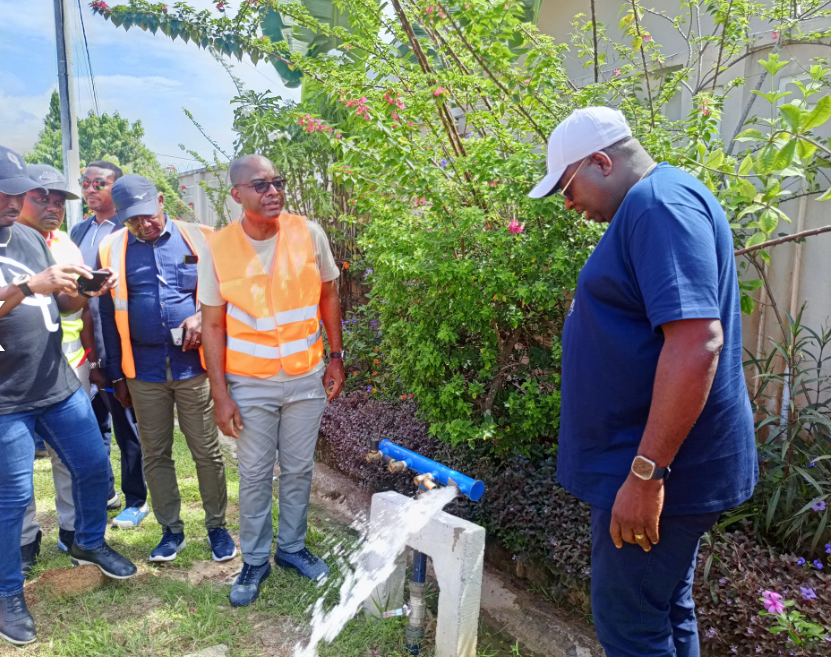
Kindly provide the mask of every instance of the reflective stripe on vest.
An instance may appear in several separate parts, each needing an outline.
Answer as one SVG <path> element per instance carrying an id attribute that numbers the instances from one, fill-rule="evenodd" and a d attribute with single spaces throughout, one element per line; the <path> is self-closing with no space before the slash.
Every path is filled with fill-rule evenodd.
<path id="1" fill-rule="evenodd" d="M 274 263 L 271 272 L 266 272 L 238 220 L 214 234 L 209 241 L 221 296 L 226 303 L 226 372 L 256 378 L 271 378 L 282 370 L 291 375 L 307 373 L 319 363 L 323 354 L 319 307 L 321 284 L 313 241 L 304 217 L 284 213 L 280 215 Z"/>
<path id="2" fill-rule="evenodd" d="M 133 358 L 130 334 L 128 309 L 129 303 L 126 270 L 126 254 L 128 242 L 128 232 L 127 228 L 111 233 L 103 240 L 99 248 L 99 254 L 102 267 L 110 267 L 119 275 L 117 286 L 111 292 L 115 309 L 115 319 L 120 338 L 122 350 L 122 370 L 126 378 L 136 378 L 135 362 Z M 188 223 L 177 220 L 170 220 L 175 224 L 191 251 L 198 256 L 204 254 L 207 249 L 207 236 L 213 232 L 212 228 L 199 224 Z M 202 352 L 200 346 L 200 357 Z"/>

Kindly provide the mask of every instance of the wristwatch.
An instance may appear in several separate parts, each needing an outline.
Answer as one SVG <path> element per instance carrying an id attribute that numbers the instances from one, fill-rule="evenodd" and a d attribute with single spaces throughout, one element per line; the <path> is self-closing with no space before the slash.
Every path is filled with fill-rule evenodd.
<path id="1" fill-rule="evenodd" d="M 345 356 L 345 351 L 340 351 L 342 352 L 330 352 L 329 357 L 331 359 L 339 359 L 343 360 Z"/>
<path id="2" fill-rule="evenodd" d="M 29 288 L 28 283 L 32 276 L 25 274 L 15 276 L 12 280 L 12 284 L 18 287 L 21 291 L 27 297 L 33 296 L 34 292 Z"/>
<path id="3" fill-rule="evenodd" d="M 652 460 L 638 454 L 634 459 L 631 466 L 631 472 L 637 477 L 645 481 L 660 479 L 666 480 L 671 472 L 670 467 L 660 468 Z"/>

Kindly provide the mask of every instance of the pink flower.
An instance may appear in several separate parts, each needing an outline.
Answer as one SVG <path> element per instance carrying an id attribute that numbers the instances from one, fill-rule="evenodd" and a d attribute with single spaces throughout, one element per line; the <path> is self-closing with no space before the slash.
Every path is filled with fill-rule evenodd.
<path id="1" fill-rule="evenodd" d="M 219 2 L 217 5 L 217 9 L 223 12 L 225 4 L 224 2 Z"/>
<path id="2" fill-rule="evenodd" d="M 509 223 L 508 228 L 509 233 L 514 234 L 520 234 L 524 232 L 524 224 L 520 224 L 518 221 L 514 220 Z"/>
<path id="3" fill-rule="evenodd" d="M 529 85 L 533 79 L 529 78 L 523 81 L 524 84 Z"/>
<path id="4" fill-rule="evenodd" d="M 781 602 L 782 598 L 781 594 L 769 590 L 763 591 L 763 603 L 768 613 L 775 614 L 779 614 L 783 613 L 785 608 L 783 603 Z"/>
<path id="5" fill-rule="evenodd" d="M 347 51 L 351 50 L 351 45 L 346 43 L 345 48 Z"/>
<path id="6" fill-rule="evenodd" d="M 168 10 L 167 6 L 162 6 L 161 9 L 163 12 L 167 12 Z"/>
<path id="7" fill-rule="evenodd" d="M 443 96 L 441 95 L 445 95 L 449 92 L 447 90 L 440 86 L 434 90 L 433 95 L 436 97 Z"/>
<path id="8" fill-rule="evenodd" d="M 342 137 L 341 133 L 337 133 L 335 136 L 336 139 L 341 139 Z"/>
<path id="9" fill-rule="evenodd" d="M 614 75 L 617 77 L 618 77 L 622 74 L 621 73 L 620 69 L 615 69 L 614 71 Z"/>
<path id="10" fill-rule="evenodd" d="M 652 37 L 650 36 L 645 36 L 644 39 L 645 42 L 650 42 L 652 41 Z"/>
<path id="11" fill-rule="evenodd" d="M 778 30 L 774 30 L 771 32 L 771 36 L 772 40 L 777 40 L 779 36 L 779 34 Z"/>
<path id="12" fill-rule="evenodd" d="M 425 10 L 424 14 L 427 15 L 433 13 L 434 9 L 432 6 L 428 6 Z"/>

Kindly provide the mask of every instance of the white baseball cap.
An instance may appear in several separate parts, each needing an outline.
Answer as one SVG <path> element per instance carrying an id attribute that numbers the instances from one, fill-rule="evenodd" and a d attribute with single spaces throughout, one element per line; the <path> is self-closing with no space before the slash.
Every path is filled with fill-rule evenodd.
<path id="1" fill-rule="evenodd" d="M 529 193 L 530 198 L 543 198 L 549 196 L 556 186 L 568 166 L 625 138 L 632 136 L 632 132 L 623 114 L 618 110 L 605 107 L 589 107 L 575 110 L 553 130 L 548 143 L 547 165 L 548 173 Z"/>

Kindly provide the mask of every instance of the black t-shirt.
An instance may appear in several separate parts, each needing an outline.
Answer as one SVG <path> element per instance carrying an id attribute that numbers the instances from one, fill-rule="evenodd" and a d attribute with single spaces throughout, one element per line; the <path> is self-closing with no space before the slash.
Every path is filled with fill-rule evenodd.
<path id="1" fill-rule="evenodd" d="M 15 413 L 46 407 L 64 400 L 76 391 L 81 385 L 62 353 L 61 347 L 62 335 L 56 297 L 37 294 L 26 299 L 0 319 L 0 415 Z M 21 274 L 34 275 L 56 264 L 44 239 L 38 232 L 15 222 L 11 227 L 11 239 L 9 228 L 0 228 L 0 287 L 11 284 L 14 277 Z"/>

